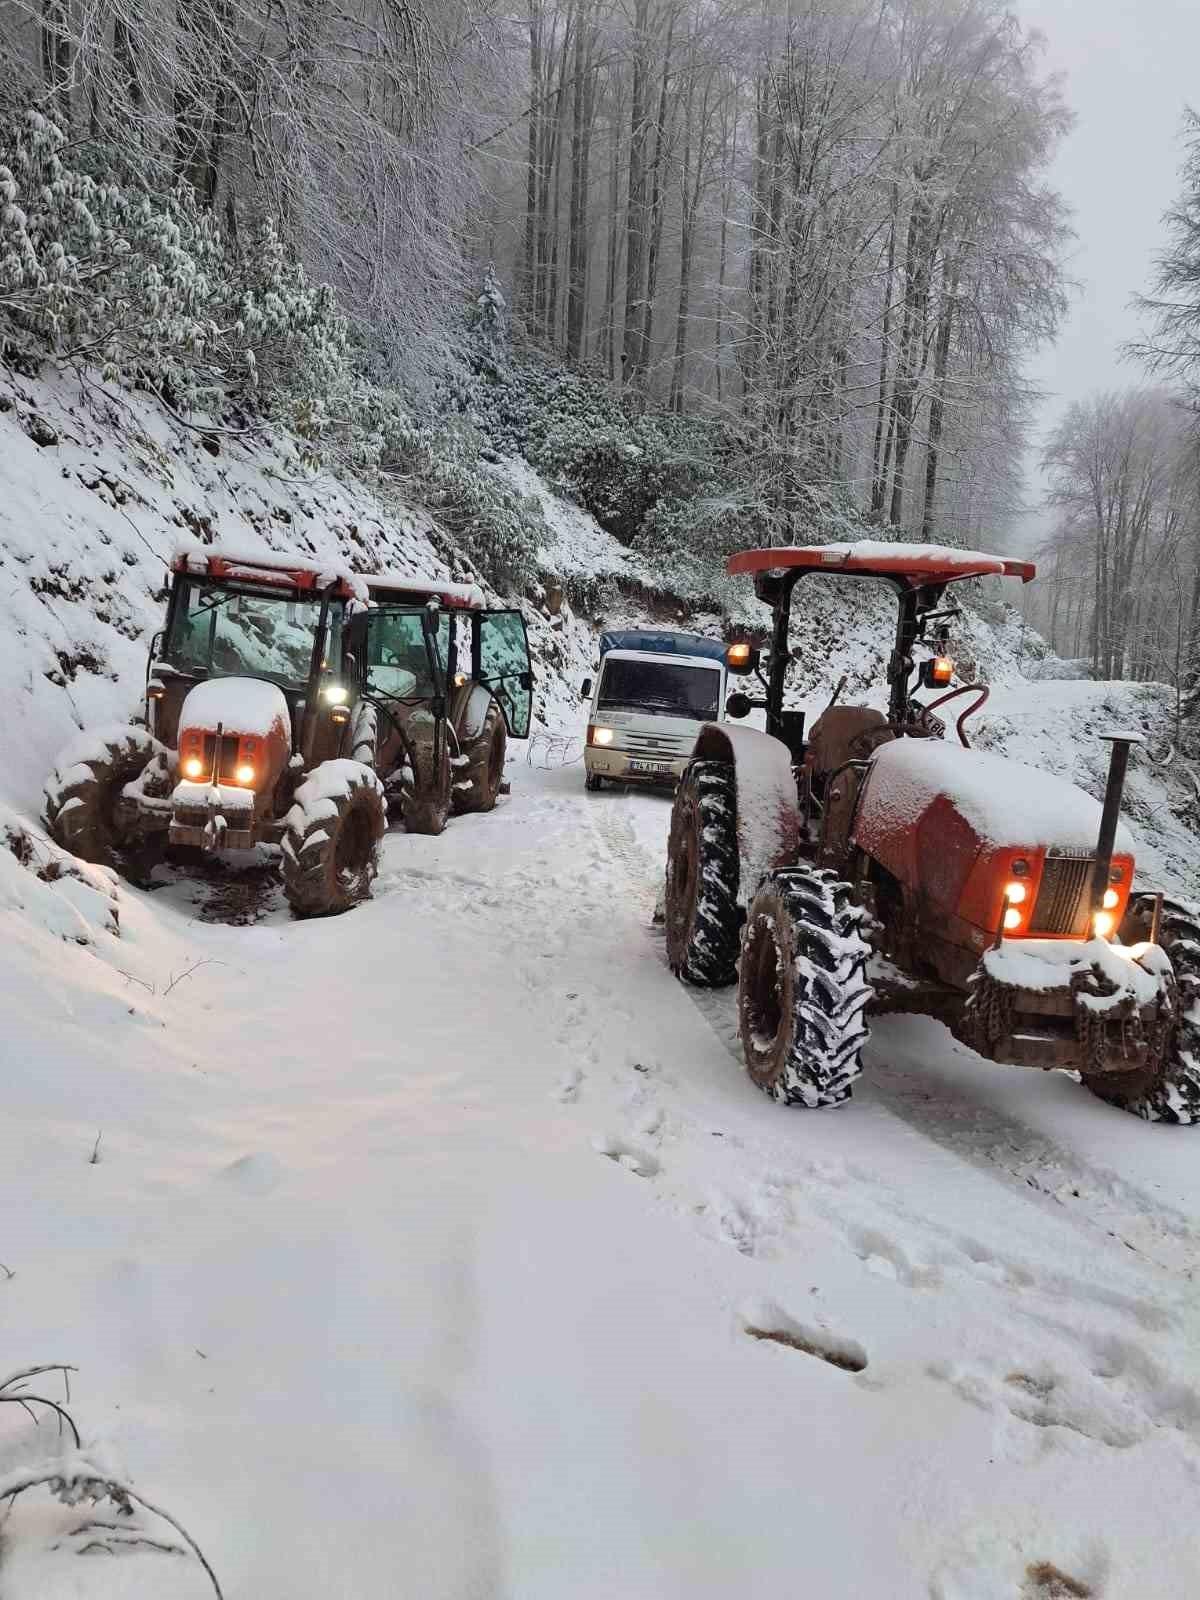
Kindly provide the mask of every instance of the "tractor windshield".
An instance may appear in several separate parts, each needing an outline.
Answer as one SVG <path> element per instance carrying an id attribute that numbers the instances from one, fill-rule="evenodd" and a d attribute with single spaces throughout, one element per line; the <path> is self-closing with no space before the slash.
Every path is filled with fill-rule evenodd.
<path id="1" fill-rule="evenodd" d="M 597 703 L 597 710 L 639 710 L 703 721 L 718 716 L 721 673 L 719 666 L 705 667 L 673 663 L 658 657 L 651 659 L 622 659 L 610 655 L 605 659 Z"/>
<path id="2" fill-rule="evenodd" d="M 178 669 L 213 676 L 248 676 L 272 681 L 286 688 L 303 689 L 309 678 L 321 611 L 319 600 L 296 598 L 293 594 L 185 580 L 177 595 L 164 655 Z M 342 605 L 334 600 L 329 611 L 330 636 L 326 644 L 327 659 L 334 664 L 339 658 Z"/>

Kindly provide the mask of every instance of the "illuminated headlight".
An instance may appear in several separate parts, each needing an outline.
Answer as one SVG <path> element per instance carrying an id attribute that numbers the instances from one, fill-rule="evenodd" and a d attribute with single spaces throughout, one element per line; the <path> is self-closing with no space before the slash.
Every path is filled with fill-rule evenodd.
<path id="1" fill-rule="evenodd" d="M 1103 896 L 1103 905 L 1105 909 L 1110 911 L 1115 909 L 1118 905 L 1120 901 L 1120 896 L 1117 890 L 1111 888 L 1106 890 Z"/>
<path id="2" fill-rule="evenodd" d="M 1017 881 L 1006 884 L 1005 897 L 1009 904 L 1014 906 L 1022 903 L 1027 899 L 1028 891 L 1027 887 L 1024 883 Z"/>
<path id="3" fill-rule="evenodd" d="M 186 778 L 193 779 L 199 779 L 204 773 L 204 764 L 200 759 L 193 757 L 183 762 L 183 771 Z"/>
<path id="4" fill-rule="evenodd" d="M 1014 930 L 1020 926 L 1022 918 L 1021 912 L 1014 907 L 1010 906 L 1005 910 L 1004 917 L 1004 927 L 1008 930 Z"/>
<path id="5" fill-rule="evenodd" d="M 1102 910 L 1094 914 L 1092 921 L 1095 935 L 1100 938 L 1109 938 L 1115 926 L 1115 919 L 1111 912 Z"/>
<path id="6" fill-rule="evenodd" d="M 324 687 L 321 691 L 321 695 L 326 704 L 333 706 L 343 705 L 349 697 L 349 691 L 345 686 L 338 684 L 331 684 Z"/>
<path id="7" fill-rule="evenodd" d="M 235 769 L 235 780 L 239 785 L 248 786 L 254 782 L 255 776 L 255 768 L 252 764 L 243 763 Z"/>
<path id="8" fill-rule="evenodd" d="M 592 744 L 598 746 L 609 746 L 613 741 L 614 733 L 611 728 L 597 726 L 592 729 Z"/>

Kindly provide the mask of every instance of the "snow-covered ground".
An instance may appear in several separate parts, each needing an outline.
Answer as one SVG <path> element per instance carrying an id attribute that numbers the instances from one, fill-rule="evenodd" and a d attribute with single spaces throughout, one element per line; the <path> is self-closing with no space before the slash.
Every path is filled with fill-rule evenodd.
<path id="1" fill-rule="evenodd" d="M 984 1065 L 928 1020 L 879 1021 L 854 1101 L 839 1113 L 786 1113 L 753 1090 L 733 1054 L 731 997 L 695 995 L 670 979 L 651 919 L 670 803 L 658 795 L 584 794 L 579 766 L 548 772 L 513 763 L 513 794 L 493 815 L 456 820 L 440 840 L 391 834 L 375 899 L 341 920 L 291 923 L 271 882 L 171 883 L 148 895 L 120 887 L 120 938 L 92 917 L 89 946 L 63 940 L 42 903 L 0 910 L 3 987 L 0 1296 L 5 1366 L 69 1360 L 84 1445 L 183 1522 L 210 1558 L 229 1600 L 410 1595 L 424 1600 L 803 1596 L 986 1600 L 1089 1594 L 1111 1600 L 1191 1600 L 1200 1566 L 1195 1507 L 1200 1474 L 1200 1150 L 1193 1132 L 1150 1126 L 1100 1104 L 1067 1078 Z M 37 1492 L 18 1500 L 0 1535 L 0 1591 L 7 1600 L 186 1600 L 211 1592 L 194 1560 L 144 1547 L 85 1563 L 74 1550 L 115 1537 Z M 0 1406 L 0 1473 L 61 1448 L 54 1426 Z M 166 1543 L 172 1531 L 143 1515 L 137 1528 Z"/>

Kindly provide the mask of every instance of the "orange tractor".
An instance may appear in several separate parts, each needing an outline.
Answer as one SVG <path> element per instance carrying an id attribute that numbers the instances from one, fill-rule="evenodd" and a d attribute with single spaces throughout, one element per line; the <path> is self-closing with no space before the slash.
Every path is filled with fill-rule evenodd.
<path id="1" fill-rule="evenodd" d="M 491 810 L 502 790 L 507 734 L 526 736 L 532 709 L 532 676 L 525 622 L 517 610 L 487 610 L 478 588 L 432 579 L 325 572 L 297 556 L 263 557 L 198 547 L 174 561 L 164 629 L 151 643 L 143 714 L 137 723 L 85 731 L 62 754 L 45 790 L 46 824 L 57 843 L 85 859 L 122 867 L 143 878 L 163 850 L 213 852 L 279 845 L 285 894 L 297 916 L 317 916 L 343 912 L 368 895 L 389 811 L 399 813 L 408 832 L 439 834 L 452 813 Z"/>
<path id="2" fill-rule="evenodd" d="M 729 646 L 729 669 L 757 676 L 763 694 L 731 693 L 727 716 L 765 711 L 766 730 L 705 724 L 677 791 L 671 821 L 664 903 L 668 961 L 680 979 L 701 986 L 738 985 L 739 1030 L 748 1074 L 781 1104 L 820 1108 L 845 1102 L 859 1073 L 869 1009 L 915 1011 L 938 1017 L 982 1056 L 1000 1063 L 1074 1070 L 1095 1095 L 1151 1121 L 1200 1122 L 1200 932 L 1188 907 L 1137 885 L 1131 841 L 1119 815 L 1129 751 L 1139 735 L 1114 733 L 1104 802 L 1045 772 L 970 747 L 963 725 L 988 696 L 982 684 L 954 684 L 948 632 L 958 609 L 944 602 L 949 584 L 983 576 L 1035 577 L 1033 565 L 956 549 L 866 541 L 846 546 L 749 550 L 729 559 L 730 574 L 753 574 L 757 597 L 773 609 L 766 657 L 745 642 Z M 793 592 L 800 581 L 822 574 L 885 583 L 898 596 L 898 625 L 888 666 L 889 710 L 831 702 L 808 730 L 804 712 L 785 707 Z M 957 710 L 954 740 L 939 710 Z"/>

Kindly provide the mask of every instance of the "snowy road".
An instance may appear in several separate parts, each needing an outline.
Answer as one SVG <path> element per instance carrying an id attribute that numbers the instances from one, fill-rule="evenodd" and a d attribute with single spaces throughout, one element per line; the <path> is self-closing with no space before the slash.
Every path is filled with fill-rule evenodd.
<path id="1" fill-rule="evenodd" d="M 272 894 L 249 902 L 250 926 L 204 922 L 187 886 L 122 895 L 122 937 L 77 950 L 6 914 L 0 1260 L 6 1366 L 56 1358 L 76 1363 L 75 1415 L 108 1456 L 189 1526 L 220 1574 L 228 1600 L 730 1600 L 1048 1600 L 1056 1595 L 1158 1600 L 1200 1593 L 1200 1133 L 1147 1126 L 1099 1104 L 1068 1080 L 985 1065 L 918 1018 L 879 1021 L 853 1104 L 836 1114 L 785 1113 L 753 1090 L 734 1055 L 731 996 L 695 996 L 670 979 L 651 920 L 670 806 L 656 795 L 584 794 L 578 767 L 548 774 L 515 767 L 513 797 L 492 816 L 458 820 L 440 841 L 391 835 L 375 901 L 343 920 L 294 924 Z M 75 1514 L 25 1497 L 0 1535 L 2 1600 L 187 1600 L 210 1591 L 192 1563 L 148 1551 L 84 1564 L 71 1552 Z M 56 1447 L 12 1406 L 0 1413 L 0 1470 Z"/>

